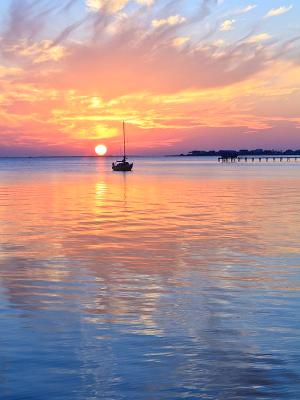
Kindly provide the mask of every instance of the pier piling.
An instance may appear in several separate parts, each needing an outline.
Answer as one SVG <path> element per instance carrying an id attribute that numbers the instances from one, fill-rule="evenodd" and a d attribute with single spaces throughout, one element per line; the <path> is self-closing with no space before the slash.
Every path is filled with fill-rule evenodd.
<path id="1" fill-rule="evenodd" d="M 292 157 L 276 157 L 272 156 L 262 157 L 250 157 L 252 158 L 245 156 L 222 156 L 218 158 L 218 162 L 226 163 L 230 162 L 231 163 L 239 162 L 238 163 L 251 161 L 254 164 L 257 160 L 260 164 L 264 159 L 267 164 L 271 159 L 275 163 L 278 159 L 280 163 L 281 162 L 288 162 L 286 163 L 297 162 L 299 158 L 300 160 L 300 156 Z"/>

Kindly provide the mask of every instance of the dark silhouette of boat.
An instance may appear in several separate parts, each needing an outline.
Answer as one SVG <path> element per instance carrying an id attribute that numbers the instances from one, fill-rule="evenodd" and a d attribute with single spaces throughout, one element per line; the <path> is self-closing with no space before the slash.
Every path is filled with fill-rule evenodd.
<path id="1" fill-rule="evenodd" d="M 112 167 L 113 171 L 121 171 L 125 172 L 127 171 L 131 171 L 133 167 L 133 163 L 129 163 L 127 160 L 126 151 L 125 129 L 125 123 L 123 120 L 123 144 L 124 146 L 123 159 L 112 163 Z"/>

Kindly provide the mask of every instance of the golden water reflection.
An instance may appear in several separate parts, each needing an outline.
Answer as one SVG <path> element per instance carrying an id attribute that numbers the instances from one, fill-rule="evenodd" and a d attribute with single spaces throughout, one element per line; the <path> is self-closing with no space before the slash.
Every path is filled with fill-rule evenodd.
<path id="1" fill-rule="evenodd" d="M 174 382 L 179 381 L 185 388 L 187 379 L 198 393 L 211 394 L 211 381 L 222 376 L 213 377 L 216 362 L 228 369 L 234 364 L 248 371 L 248 366 L 260 368 L 259 354 L 275 354 L 271 361 L 281 362 L 285 350 L 291 346 L 299 327 L 295 320 L 295 307 L 299 292 L 299 277 L 300 197 L 298 171 L 289 171 L 278 179 L 253 171 L 243 171 L 244 179 L 240 179 L 239 171 L 221 170 L 217 176 L 214 167 L 204 165 L 197 176 L 188 164 L 179 176 L 162 171 L 151 173 L 113 174 L 103 163 L 84 173 L 39 171 L 1 184 L 0 214 L 1 222 L 1 288 L 5 314 L 13 309 L 37 332 L 44 336 L 46 327 L 60 332 L 63 349 L 69 346 L 62 333 L 66 331 L 74 349 L 80 344 L 76 354 L 84 365 L 86 357 L 97 363 L 89 349 L 98 342 L 111 344 L 114 336 L 134 335 L 164 339 L 163 343 L 153 350 L 136 344 L 133 351 L 136 360 L 147 359 L 149 364 L 159 362 L 168 366 L 168 357 L 178 357 L 178 370 L 174 372 Z M 237 387 L 231 398 L 240 398 L 241 385 L 247 386 L 253 398 L 256 391 L 250 385 L 251 379 L 258 384 L 259 378 L 254 374 L 250 380 L 245 376 L 237 380 L 227 374 L 228 380 Z M 200 377 L 198 356 L 206 360 L 205 374 Z M 219 384 L 224 395 L 230 391 L 225 384 Z M 15 340 L 22 340 L 22 333 L 17 331 Z M 274 348 L 268 340 L 273 334 Z M 280 337 L 285 343 L 285 347 L 276 340 Z M 161 389 L 167 390 L 164 380 Z"/>

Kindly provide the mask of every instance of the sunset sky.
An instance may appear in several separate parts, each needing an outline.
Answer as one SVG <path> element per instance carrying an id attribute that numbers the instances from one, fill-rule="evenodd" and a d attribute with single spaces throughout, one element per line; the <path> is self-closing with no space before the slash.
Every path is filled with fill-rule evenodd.
<path id="1" fill-rule="evenodd" d="M 300 2 L 295 0 L 261 0 L 255 1 L 205 0 L 0 0 L 0 155 L 93 155 L 95 144 L 106 144 L 110 155 L 120 153 L 122 121 L 127 121 L 129 154 L 151 155 L 174 154 L 197 149 L 246 148 L 300 149 Z"/>

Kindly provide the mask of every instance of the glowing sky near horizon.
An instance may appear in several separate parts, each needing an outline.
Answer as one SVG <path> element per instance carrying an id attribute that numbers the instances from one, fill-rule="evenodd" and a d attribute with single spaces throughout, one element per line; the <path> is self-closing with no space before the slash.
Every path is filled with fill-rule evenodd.
<path id="1" fill-rule="evenodd" d="M 0 155 L 92 155 L 96 144 L 103 143 L 109 148 L 109 154 L 120 153 L 122 121 L 126 120 L 129 140 L 128 152 L 132 154 L 174 154 L 199 149 L 242 148 L 300 148 L 300 1 L 274 0 L 247 1 L 219 0 L 51 0 L 1 0 L 0 12 Z"/>

